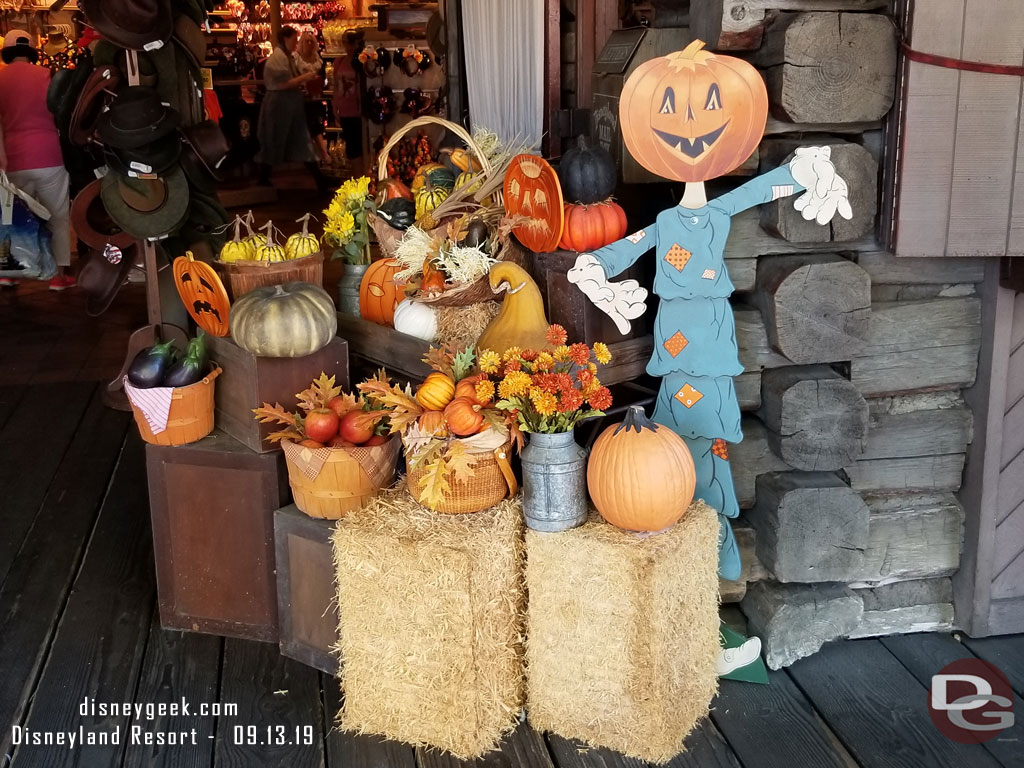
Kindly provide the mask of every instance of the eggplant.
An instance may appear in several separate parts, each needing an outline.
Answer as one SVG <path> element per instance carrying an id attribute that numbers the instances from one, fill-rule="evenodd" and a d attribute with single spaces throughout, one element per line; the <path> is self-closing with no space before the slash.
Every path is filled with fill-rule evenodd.
<path id="1" fill-rule="evenodd" d="M 208 363 L 204 332 L 199 330 L 196 337 L 189 342 L 185 355 L 170 367 L 163 379 L 161 385 L 168 387 L 185 387 L 200 381 L 206 374 L 208 367 Z"/>
<path id="2" fill-rule="evenodd" d="M 173 346 L 173 339 L 145 349 L 138 353 L 129 367 L 128 378 L 132 385 L 139 388 L 151 388 L 159 385 L 173 362 L 177 350 Z"/>
<path id="3" fill-rule="evenodd" d="M 486 250 L 490 235 L 490 230 L 487 224 L 483 221 L 479 219 L 472 219 L 466 227 L 466 232 L 461 244 L 466 247 L 478 247 Z"/>

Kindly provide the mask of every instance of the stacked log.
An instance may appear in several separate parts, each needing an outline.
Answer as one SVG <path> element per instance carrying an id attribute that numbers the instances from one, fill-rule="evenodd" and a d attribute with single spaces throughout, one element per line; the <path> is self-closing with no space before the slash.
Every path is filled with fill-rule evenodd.
<path id="1" fill-rule="evenodd" d="M 743 412 L 744 441 L 731 448 L 734 481 L 743 513 L 734 525 L 746 565 L 740 581 L 721 584 L 724 603 L 738 600 L 752 630 L 762 636 L 770 667 L 785 666 L 830 639 L 949 628 L 953 620 L 949 577 L 959 567 L 963 514 L 957 498 L 973 421 L 960 392 L 975 379 L 980 343 L 980 304 L 975 287 L 983 278 L 983 264 L 963 259 L 898 259 L 880 249 L 876 238 L 880 124 L 893 101 L 896 39 L 892 25 L 882 13 L 843 13 L 882 10 L 885 0 L 691 0 L 691 30 L 714 50 L 748 50 L 769 84 L 772 118 L 759 154 L 761 173 L 778 166 L 799 146 L 829 146 L 834 164 L 849 186 L 854 217 L 823 228 L 803 220 L 788 198 L 735 216 L 725 255 L 737 292 L 733 298 L 743 375 L 736 382 Z"/>

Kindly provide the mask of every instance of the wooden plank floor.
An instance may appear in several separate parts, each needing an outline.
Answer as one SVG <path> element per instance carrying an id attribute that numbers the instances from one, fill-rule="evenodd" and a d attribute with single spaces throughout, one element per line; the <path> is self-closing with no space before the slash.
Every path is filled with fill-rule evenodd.
<path id="1" fill-rule="evenodd" d="M 157 613 L 143 447 L 128 415 L 102 408 L 99 388 L 134 322 L 131 294 L 124 300 L 122 319 L 84 333 L 85 322 L 38 306 L 60 302 L 44 291 L 19 293 L 17 312 L 0 300 L 0 321 L 18 315 L 19 343 L 0 347 L 0 619 L 0 768 L 252 768 L 264 766 L 291 768 L 647 768 L 645 763 L 520 725 L 494 753 L 466 765 L 438 752 L 339 731 L 333 724 L 342 697 L 334 680 L 279 655 L 273 645 L 161 630 Z M 816 655 L 772 675 L 769 687 L 723 681 L 710 718 L 688 739 L 688 751 L 668 764 L 673 768 L 762 768 L 1024 766 L 1024 722 L 984 745 L 961 745 L 947 740 L 933 727 L 926 708 L 929 678 L 954 659 L 979 657 L 1001 666 L 1015 689 L 1018 720 L 1024 713 L 1024 636 L 971 640 L 942 634 L 833 643 Z M 15 726 L 34 733 L 81 730 L 107 737 L 107 743 L 73 748 L 15 743 Z M 251 736 L 263 741 L 270 736 L 294 743 L 258 747 L 247 744 Z M 88 704 L 128 703 L 130 711 L 102 712 Z M 187 714 L 166 707 L 184 699 L 192 708 Z M 156 735 L 183 740 L 184 745 L 157 743 Z M 119 744 L 108 739 L 120 728 Z"/>

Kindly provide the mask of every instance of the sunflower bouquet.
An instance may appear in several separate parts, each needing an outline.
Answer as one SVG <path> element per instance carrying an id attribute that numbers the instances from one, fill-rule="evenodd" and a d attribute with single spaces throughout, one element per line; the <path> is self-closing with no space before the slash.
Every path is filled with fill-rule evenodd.
<path id="1" fill-rule="evenodd" d="M 325 218 L 323 241 L 334 249 L 333 258 L 343 258 L 349 264 L 370 264 L 370 229 L 368 223 L 368 216 L 376 211 L 376 204 L 369 191 L 370 177 L 364 176 L 357 179 L 353 178 L 343 183 L 337 191 L 328 207 L 323 211 Z"/>
<path id="2" fill-rule="evenodd" d="M 581 343 L 567 344 L 567 333 L 561 325 L 551 325 L 546 333 L 551 350 L 522 350 L 514 346 L 500 355 L 492 350 L 480 350 L 478 362 L 479 372 L 475 386 L 476 397 L 481 402 L 489 404 L 506 414 L 506 423 L 513 435 L 523 432 L 556 433 L 571 431 L 581 420 L 603 415 L 612 403 L 611 392 L 599 381 L 597 364 L 606 365 L 611 361 L 611 355 L 605 343 L 597 342 L 591 346 Z"/>

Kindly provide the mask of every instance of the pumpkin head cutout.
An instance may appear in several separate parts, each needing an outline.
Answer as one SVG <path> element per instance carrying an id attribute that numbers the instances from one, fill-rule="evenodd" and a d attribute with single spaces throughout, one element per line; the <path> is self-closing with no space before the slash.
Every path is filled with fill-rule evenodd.
<path id="1" fill-rule="evenodd" d="M 405 297 L 401 286 L 395 282 L 394 275 L 401 269 L 401 265 L 394 259 L 383 259 L 372 263 L 366 271 L 360 285 L 360 313 L 364 319 L 386 326 L 392 326 L 394 322 L 395 310 L 399 304 Z"/>
<path id="2" fill-rule="evenodd" d="M 704 43 L 697 39 L 683 50 L 645 62 L 632 73 L 624 85 L 620 101 L 619 116 L 623 138 L 630 153 L 639 163 L 654 174 L 677 181 L 702 182 L 723 175 L 741 165 L 752 153 L 762 138 L 767 119 L 768 101 L 765 85 L 758 71 L 744 60 L 703 51 Z"/>
<path id="3" fill-rule="evenodd" d="M 212 335 L 222 337 L 228 335 L 230 302 L 222 282 L 212 267 L 204 262 L 195 260 L 191 251 L 187 251 L 185 255 L 176 258 L 173 263 L 173 273 L 175 285 L 185 307 L 198 326 Z"/>
<path id="4" fill-rule="evenodd" d="M 523 216 L 526 220 L 514 228 L 515 235 L 526 247 L 536 252 L 550 252 L 557 248 L 563 230 L 563 197 L 557 173 L 547 161 L 534 155 L 522 154 L 512 159 L 506 172 L 503 189 L 506 211 L 510 217 Z"/>

